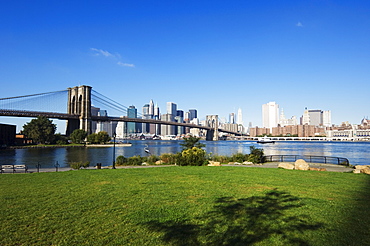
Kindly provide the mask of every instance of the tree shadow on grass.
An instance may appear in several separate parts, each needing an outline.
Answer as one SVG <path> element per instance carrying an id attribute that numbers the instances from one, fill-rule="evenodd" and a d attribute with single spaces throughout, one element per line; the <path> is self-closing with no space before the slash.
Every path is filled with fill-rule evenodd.
<path id="1" fill-rule="evenodd" d="M 307 230 L 316 230 L 324 225 L 312 221 L 312 219 L 303 215 L 288 215 L 288 210 L 299 208 L 303 206 L 299 198 L 282 191 L 272 190 L 261 196 L 253 196 L 248 198 L 238 199 L 230 197 L 225 197 L 217 199 L 213 210 L 193 220 L 169 221 L 164 222 L 152 221 L 147 224 L 150 229 L 156 231 L 164 233 L 162 240 L 166 243 L 174 245 L 249 245 L 269 239 L 276 240 L 280 243 L 292 245 L 309 245 L 303 240 L 296 236 Z"/>

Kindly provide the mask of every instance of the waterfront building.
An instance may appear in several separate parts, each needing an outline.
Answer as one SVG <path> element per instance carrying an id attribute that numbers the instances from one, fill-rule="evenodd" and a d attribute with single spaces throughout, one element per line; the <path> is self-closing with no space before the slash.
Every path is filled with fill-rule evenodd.
<path id="1" fill-rule="evenodd" d="M 0 124 L 0 147 L 5 146 L 10 146 L 15 144 L 16 132 L 16 125 L 2 124 Z"/>
<path id="2" fill-rule="evenodd" d="M 239 108 L 237 114 L 237 122 L 235 122 L 239 125 L 243 125 L 243 121 L 242 112 L 241 108 Z"/>
<path id="3" fill-rule="evenodd" d="M 236 123 L 235 120 L 235 113 L 230 113 L 229 116 L 229 123 L 231 124 L 235 124 Z"/>
<path id="4" fill-rule="evenodd" d="M 263 104 L 262 107 L 262 117 L 263 127 L 272 129 L 273 127 L 277 127 L 279 120 L 279 105 L 274 102 L 270 102 L 266 104 Z"/>
<path id="5" fill-rule="evenodd" d="M 329 110 L 325 110 L 327 111 L 323 111 L 323 126 L 328 127 L 332 125 L 331 118 L 331 111 Z"/>
<path id="6" fill-rule="evenodd" d="M 193 120 L 194 118 L 198 118 L 197 115 L 197 110 L 195 109 L 190 109 L 189 111 L 190 115 L 189 116 L 189 120 Z"/>
<path id="7" fill-rule="evenodd" d="M 298 124 L 296 116 L 293 116 L 289 119 L 286 118 L 284 112 L 284 111 L 282 108 L 281 111 L 279 119 L 279 125 L 283 127 L 285 126 L 296 125 Z"/>
<path id="8" fill-rule="evenodd" d="M 175 103 L 171 102 L 167 102 L 167 114 L 171 114 L 173 117 L 176 116 L 177 112 L 177 105 Z"/>
<path id="9" fill-rule="evenodd" d="M 136 122 L 127 122 L 127 134 L 132 135 L 136 133 L 138 133 L 139 129 Z M 137 118 L 137 110 L 134 105 L 130 106 L 129 107 L 127 110 L 127 117 L 130 118 Z"/>
<path id="10" fill-rule="evenodd" d="M 175 132 L 176 130 L 174 125 L 161 125 L 161 134 L 162 136 L 171 135 L 175 135 Z M 161 120 L 164 121 L 174 121 L 174 116 L 171 114 L 162 114 L 161 116 Z"/>

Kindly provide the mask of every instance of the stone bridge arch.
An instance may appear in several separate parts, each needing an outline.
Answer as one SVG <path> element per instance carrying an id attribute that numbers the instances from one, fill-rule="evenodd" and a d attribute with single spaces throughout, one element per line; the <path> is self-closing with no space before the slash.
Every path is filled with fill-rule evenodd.
<path id="1" fill-rule="evenodd" d="M 207 115 L 206 118 L 206 126 L 209 127 L 213 128 L 213 130 L 207 130 L 206 139 L 208 141 L 217 141 L 218 139 L 218 115 Z"/>

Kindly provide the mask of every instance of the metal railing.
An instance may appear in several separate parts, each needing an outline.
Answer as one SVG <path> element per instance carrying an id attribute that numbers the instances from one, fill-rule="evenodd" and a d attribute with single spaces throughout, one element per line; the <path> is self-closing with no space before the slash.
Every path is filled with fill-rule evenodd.
<path id="1" fill-rule="evenodd" d="M 300 155 L 268 155 L 263 158 L 265 158 L 265 162 L 294 162 L 299 159 L 302 159 L 306 161 L 306 162 L 313 163 L 334 164 L 348 166 L 350 166 L 349 160 L 346 158 L 339 157 L 323 156 Z"/>

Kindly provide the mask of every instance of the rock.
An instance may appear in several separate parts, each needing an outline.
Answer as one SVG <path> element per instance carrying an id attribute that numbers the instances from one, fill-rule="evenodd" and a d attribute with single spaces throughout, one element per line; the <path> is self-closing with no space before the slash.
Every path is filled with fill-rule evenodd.
<path id="1" fill-rule="evenodd" d="M 359 169 L 355 169 L 354 168 L 353 173 L 361 173 L 361 170 Z"/>
<path id="2" fill-rule="evenodd" d="M 208 166 L 221 166 L 221 163 L 220 162 L 210 161 L 209 162 Z"/>
<path id="3" fill-rule="evenodd" d="M 162 160 L 159 160 L 155 162 L 156 165 L 160 165 L 164 163 Z"/>
<path id="4" fill-rule="evenodd" d="M 308 164 L 305 160 L 301 159 L 299 159 L 295 161 L 294 168 L 296 170 L 309 170 L 309 168 L 310 168 Z"/>
<path id="5" fill-rule="evenodd" d="M 367 168 L 369 168 L 370 166 L 370 165 L 357 165 L 356 164 L 355 169 L 361 170 Z"/>
<path id="6" fill-rule="evenodd" d="M 310 167 L 309 170 L 314 171 L 319 171 L 319 168 Z"/>
<path id="7" fill-rule="evenodd" d="M 361 169 L 360 172 L 363 173 L 370 175 L 370 167 L 366 167 L 368 168 Z"/>
<path id="8" fill-rule="evenodd" d="M 241 164 L 246 165 L 252 165 L 253 163 L 254 162 L 250 162 L 246 161 Z"/>
<path id="9" fill-rule="evenodd" d="M 325 168 L 319 168 L 318 172 L 319 171 L 327 171 L 327 169 Z"/>
<path id="10" fill-rule="evenodd" d="M 290 163 L 282 162 L 280 164 L 279 162 L 278 168 L 288 169 L 292 170 L 294 169 L 294 165 Z"/>

